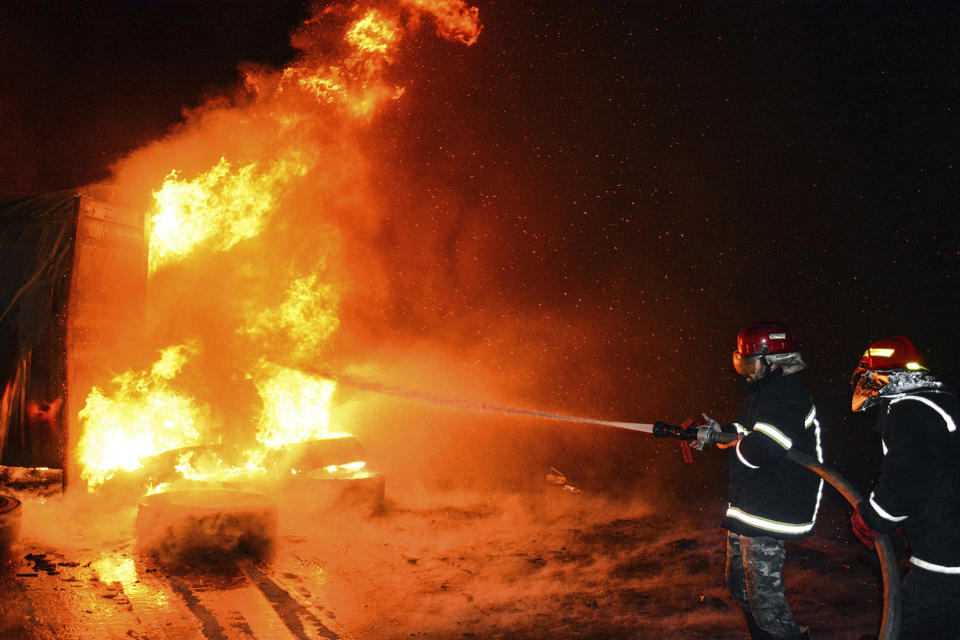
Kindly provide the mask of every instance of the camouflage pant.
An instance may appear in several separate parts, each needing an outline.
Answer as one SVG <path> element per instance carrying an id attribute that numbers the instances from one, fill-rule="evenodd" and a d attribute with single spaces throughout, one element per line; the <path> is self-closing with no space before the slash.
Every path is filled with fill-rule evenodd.
<path id="1" fill-rule="evenodd" d="M 731 595 L 744 609 L 752 615 L 760 629 L 775 637 L 789 637 L 802 633 L 794 619 L 786 600 L 783 570 L 786 555 L 784 541 L 768 537 L 748 537 L 727 532 L 726 581 Z"/>

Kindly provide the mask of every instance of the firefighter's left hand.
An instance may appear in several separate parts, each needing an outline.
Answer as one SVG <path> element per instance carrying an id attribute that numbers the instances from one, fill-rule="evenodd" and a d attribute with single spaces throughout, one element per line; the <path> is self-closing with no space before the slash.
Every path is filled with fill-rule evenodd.
<path id="1" fill-rule="evenodd" d="M 720 423 L 706 414 L 707 413 L 702 413 L 703 419 L 707 426 L 713 430 L 718 432 L 722 431 Z"/>
<path id="2" fill-rule="evenodd" d="M 715 420 L 703 413 L 703 421 L 696 421 L 704 425 L 697 428 L 697 435 L 696 440 L 690 443 L 691 448 L 700 451 L 704 451 L 707 446 L 711 444 L 716 444 L 716 439 L 713 434 L 722 431 L 719 423 Z M 696 419 L 690 419 L 691 422 Z"/>
<path id="3" fill-rule="evenodd" d="M 696 440 L 690 443 L 691 448 L 700 451 L 704 451 L 707 446 L 716 443 L 715 433 L 722 431 L 719 423 L 705 414 L 703 414 L 703 421 L 691 419 L 688 422 L 698 423 L 703 426 L 698 427 L 696 433 Z"/>

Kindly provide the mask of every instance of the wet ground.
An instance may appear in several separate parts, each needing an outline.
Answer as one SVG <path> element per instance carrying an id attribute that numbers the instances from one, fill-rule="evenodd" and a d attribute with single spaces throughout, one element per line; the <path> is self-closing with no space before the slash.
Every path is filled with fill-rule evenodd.
<path id="1" fill-rule="evenodd" d="M 325 510 L 312 508 L 309 495 L 287 495 L 280 498 L 280 527 L 273 556 L 256 560 L 242 556 L 171 567 L 134 551 L 132 506 L 119 507 L 106 514 L 93 509 L 90 501 L 25 503 L 24 530 L 0 576 L 0 638 L 32 640 L 128 639 L 229 640 L 456 638 L 628 638 L 729 639 L 746 637 L 739 612 L 722 585 L 724 549 L 714 505 L 685 505 L 674 514 L 639 501 L 627 502 L 546 486 L 543 491 L 470 493 L 393 487 L 383 508 L 374 512 L 362 504 Z M 881 603 L 880 576 L 875 559 L 850 538 L 840 500 L 827 503 L 815 536 L 789 547 L 788 589 L 798 621 L 813 626 L 816 638 L 857 638 L 878 629 Z"/>

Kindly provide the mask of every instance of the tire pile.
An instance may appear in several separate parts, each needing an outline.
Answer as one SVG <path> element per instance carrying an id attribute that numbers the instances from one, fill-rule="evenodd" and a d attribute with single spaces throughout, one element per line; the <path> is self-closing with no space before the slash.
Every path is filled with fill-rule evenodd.
<path id="1" fill-rule="evenodd" d="M 15 498 L 8 496 L 0 495 L 0 552 L 4 553 L 19 539 L 21 524 L 21 515 L 22 507 L 20 501 Z"/>

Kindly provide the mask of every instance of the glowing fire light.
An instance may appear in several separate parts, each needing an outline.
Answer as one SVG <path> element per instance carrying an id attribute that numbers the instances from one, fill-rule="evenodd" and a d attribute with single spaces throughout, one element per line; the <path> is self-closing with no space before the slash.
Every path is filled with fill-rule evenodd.
<path id="1" fill-rule="evenodd" d="M 439 35 L 444 38 L 457 40 L 468 46 L 475 44 L 482 29 L 479 19 L 479 12 L 477 8 L 468 6 L 463 0 L 402 0 L 402 4 L 431 14 L 437 22 L 437 30 Z"/>
<path id="2" fill-rule="evenodd" d="M 176 170 L 170 173 L 159 190 L 154 193 L 155 204 L 150 213 L 151 220 L 149 266 L 150 273 L 168 263 L 181 259 L 203 243 L 209 243 L 216 251 L 226 251 L 243 240 L 256 236 L 263 228 L 276 203 L 278 189 L 293 177 L 306 175 L 310 167 L 305 154 L 296 152 L 260 171 L 257 163 L 250 163 L 234 171 L 229 162 L 222 158 L 215 167 L 191 180 L 182 180 Z"/>
<path id="3" fill-rule="evenodd" d="M 243 465 L 230 465 L 215 456 L 206 456 L 203 460 L 197 461 L 192 460 L 194 452 L 187 452 L 179 456 L 175 469 L 183 479 L 204 482 L 231 480 L 240 478 L 249 479 L 256 476 L 266 474 L 266 469 L 261 465 L 265 455 L 265 451 L 261 449 L 246 452 L 247 460 Z"/>
<path id="4" fill-rule="evenodd" d="M 321 348 L 334 334 L 339 326 L 336 310 L 339 298 L 336 290 L 332 285 L 320 282 L 317 273 L 294 280 L 289 286 L 284 300 L 279 306 L 251 313 L 250 318 L 240 332 L 261 338 L 267 347 L 277 346 L 278 342 L 292 343 L 291 350 L 295 356 L 305 358 L 316 357 Z"/>
<path id="5" fill-rule="evenodd" d="M 437 32 L 441 37 L 457 40 L 469 46 L 476 42 L 481 30 L 477 9 L 466 5 L 462 0 L 402 0 L 399 4 L 413 14 L 407 25 L 377 9 L 369 9 L 347 29 L 344 39 L 352 51 L 336 65 L 314 65 L 307 61 L 289 67 L 283 72 L 280 89 L 291 83 L 315 97 L 320 103 L 344 107 L 349 114 L 362 122 L 369 121 L 382 105 L 389 101 L 399 99 L 405 92 L 405 88 L 387 85 L 382 79 L 384 68 L 393 62 L 395 51 L 406 32 L 418 27 L 422 13 L 432 16 L 437 24 Z"/>
<path id="6" fill-rule="evenodd" d="M 330 430 L 330 401 L 336 387 L 335 382 L 283 367 L 264 363 L 254 381 L 263 402 L 256 439 L 266 446 L 274 448 L 287 444 L 334 437 L 345 437 L 351 434 Z"/>
<path id="7" fill-rule="evenodd" d="M 326 473 L 332 476 L 337 476 L 355 479 L 360 479 L 372 477 L 372 475 L 366 468 L 366 462 L 359 461 L 336 465 L 329 465 L 323 468 Z"/>
<path id="8" fill-rule="evenodd" d="M 388 59 L 391 46 L 395 43 L 399 36 L 399 27 L 394 21 L 387 19 L 379 12 L 375 10 L 370 10 L 360 19 L 354 22 L 346 33 L 345 39 L 361 52 L 381 55 Z"/>
<path id="9" fill-rule="evenodd" d="M 381 105 L 390 100 L 399 98 L 404 92 L 403 88 L 390 86 L 382 82 L 381 77 L 384 69 L 392 60 L 393 52 L 401 37 L 401 28 L 399 22 L 372 8 L 349 27 L 344 37 L 345 42 L 349 45 L 350 52 L 339 64 L 315 66 L 308 61 L 288 67 L 283 73 L 281 86 L 292 81 L 297 87 L 313 96 L 320 103 L 345 108 L 348 114 L 362 122 L 369 121 Z"/>
<path id="10" fill-rule="evenodd" d="M 292 179 L 306 176 L 314 167 L 309 145 L 293 145 L 280 157 L 262 164 L 252 162 L 236 169 L 224 158 L 208 171 L 191 180 L 183 179 L 177 170 L 171 171 L 161 187 L 154 193 L 155 203 L 150 213 L 150 244 L 149 267 L 151 273 L 168 263 L 180 260 L 200 245 L 209 245 L 214 251 L 225 251 L 260 232 L 275 208 L 280 188 Z M 390 86 L 382 81 L 383 69 L 392 62 L 395 50 L 407 31 L 418 26 L 420 14 L 432 15 L 441 36 L 472 45 L 481 31 L 477 8 L 468 7 L 462 0 L 403 0 L 399 4 L 414 14 L 407 25 L 377 9 L 369 9 L 349 26 L 344 35 L 349 51 L 338 64 L 318 64 L 310 55 L 287 67 L 280 76 L 279 92 L 291 84 L 312 95 L 323 104 L 345 106 L 348 113 L 361 122 L 370 120 L 381 105 L 404 94 L 405 88 Z M 296 114 L 280 112 L 273 115 L 281 124 L 301 120 Z M 249 87 L 261 87 L 261 79 L 248 72 L 247 83 Z"/>
<path id="11" fill-rule="evenodd" d="M 78 452 L 83 471 L 81 476 L 90 491 L 104 483 L 119 469 L 131 471 L 140 468 L 142 459 L 178 448 L 209 443 L 203 429 L 198 428 L 206 412 L 191 397 L 176 394 L 169 384 L 179 373 L 188 358 L 196 353 L 196 347 L 188 344 L 166 348 L 148 373 L 128 371 L 112 380 L 116 388 L 110 396 L 98 388 L 93 389 L 80 416 L 85 428 Z M 256 439 L 262 446 L 244 452 L 245 462 L 237 465 L 229 464 L 212 454 L 195 460 L 193 451 L 179 456 L 174 468 L 183 479 L 206 482 L 263 476 L 266 472 L 263 462 L 268 449 L 309 440 L 343 437 L 350 435 L 330 429 L 330 400 L 336 386 L 335 382 L 276 365 L 262 363 L 256 375 L 255 383 L 263 402 Z M 344 470 L 358 473 L 365 463 L 344 466 Z M 161 485 L 149 491 L 165 490 L 169 485 Z"/>
<path id="12" fill-rule="evenodd" d="M 481 30 L 477 11 L 460 0 L 398 0 L 371 8 L 355 5 L 324 9 L 304 29 L 328 13 L 355 17 L 343 31 L 339 56 L 331 60 L 325 41 L 314 43 L 307 33 L 294 35 L 302 55 L 283 71 L 247 70 L 245 87 L 257 97 L 251 104 L 235 107 L 244 117 L 214 121 L 236 123 L 228 138 L 243 141 L 242 160 L 228 161 L 229 149 L 212 168 L 186 178 L 175 160 L 162 168 L 167 177 L 153 193 L 154 202 L 148 213 L 150 239 L 148 265 L 150 274 L 202 251 L 227 252 L 262 233 L 283 208 L 285 196 L 312 183 L 329 184 L 328 174 L 343 170 L 336 157 L 322 157 L 318 148 L 339 150 L 339 134 L 329 148 L 315 132 L 351 130 L 369 123 L 385 104 L 404 95 L 405 88 L 385 81 L 385 72 L 398 58 L 398 45 L 425 22 L 432 21 L 439 36 L 472 46 Z M 192 396 L 175 390 L 172 383 L 198 347 L 191 343 L 166 348 L 150 371 L 129 371 L 92 390 L 79 417 L 81 429 L 76 453 L 83 481 L 91 492 L 119 471 L 140 469 L 142 459 L 183 447 L 218 443 L 222 438 L 212 432 L 209 410 Z M 182 478 L 203 481 L 261 474 L 268 449 L 301 442 L 350 435 L 330 427 L 331 404 L 336 382 L 262 361 L 250 374 L 263 403 L 256 425 L 256 440 L 244 454 L 246 461 L 234 466 L 214 458 L 182 456 L 175 465 Z M 319 265 L 292 280 L 280 301 L 242 300 L 240 307 L 249 310 L 242 319 L 216 318 L 225 335 L 241 334 L 252 338 L 252 352 L 225 355 L 240 371 L 264 352 L 288 362 L 316 361 L 338 330 L 339 291 L 324 279 L 325 265 Z M 336 473 L 366 474 L 362 462 L 338 466 Z M 218 144 L 200 127 L 204 143 Z M 166 482 L 151 490 L 170 489 Z"/>
<path id="13" fill-rule="evenodd" d="M 196 345 L 190 343 L 166 348 L 149 372 L 128 371 L 111 380 L 115 390 L 109 396 L 99 387 L 93 388 L 83 409 L 77 414 L 84 428 L 78 444 L 78 458 L 82 467 L 81 478 L 91 490 L 113 476 L 115 471 L 140 469 L 142 459 L 174 448 L 199 444 L 201 436 L 198 428 L 204 421 L 208 410 L 192 398 L 174 391 L 170 385 L 189 358 L 198 352 Z"/>

